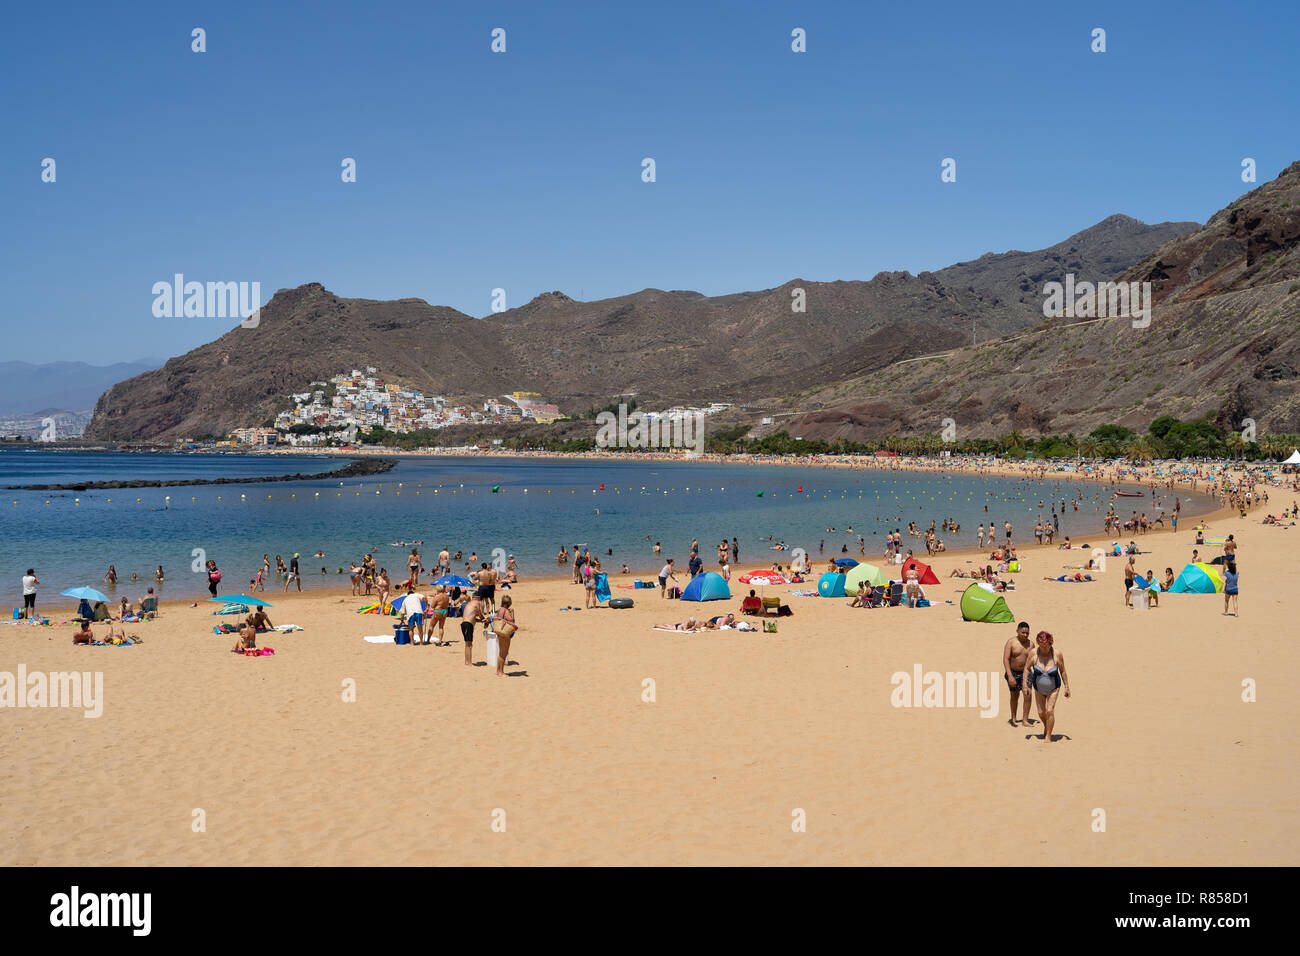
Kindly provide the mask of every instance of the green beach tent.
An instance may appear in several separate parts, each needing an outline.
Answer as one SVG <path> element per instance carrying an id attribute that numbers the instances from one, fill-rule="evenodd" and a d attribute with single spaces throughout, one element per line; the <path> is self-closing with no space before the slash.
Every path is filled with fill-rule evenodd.
<path id="1" fill-rule="evenodd" d="M 1003 597 L 978 581 L 968 586 L 962 595 L 960 603 L 963 620 L 987 623 L 1012 623 L 1015 619 Z"/>
<path id="2" fill-rule="evenodd" d="M 887 581 L 883 573 L 878 567 L 863 563 L 850 568 L 844 576 L 844 591 L 850 595 L 856 595 L 861 582 L 865 581 L 869 587 L 886 585 Z"/>

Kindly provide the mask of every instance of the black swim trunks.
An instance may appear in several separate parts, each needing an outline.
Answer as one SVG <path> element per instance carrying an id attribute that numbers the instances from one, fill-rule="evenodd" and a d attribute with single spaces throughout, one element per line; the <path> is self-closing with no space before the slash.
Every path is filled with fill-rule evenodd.
<path id="1" fill-rule="evenodd" d="M 1013 672 L 1014 682 L 1009 682 L 1009 686 L 1012 692 L 1020 692 L 1024 690 L 1023 671 Z"/>
<path id="2" fill-rule="evenodd" d="M 461 629 L 464 642 L 469 643 L 473 643 L 474 625 L 473 621 L 461 621 Z"/>

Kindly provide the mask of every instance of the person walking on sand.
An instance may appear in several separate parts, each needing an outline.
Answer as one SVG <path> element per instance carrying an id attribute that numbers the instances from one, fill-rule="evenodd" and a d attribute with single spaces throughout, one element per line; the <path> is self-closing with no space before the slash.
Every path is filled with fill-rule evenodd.
<path id="1" fill-rule="evenodd" d="M 1236 562 L 1229 560 L 1225 566 L 1224 581 L 1225 615 L 1229 614 L 1229 605 L 1231 604 L 1232 616 L 1239 616 L 1238 601 L 1238 574 Z"/>
<path id="2" fill-rule="evenodd" d="M 1047 743 L 1052 742 L 1052 733 L 1055 722 L 1054 710 L 1062 687 L 1066 698 L 1070 697 L 1071 693 L 1062 653 L 1054 647 L 1054 638 L 1049 632 L 1041 631 L 1036 636 L 1036 651 L 1028 656 L 1025 679 L 1032 682 L 1038 714 L 1044 725 L 1043 740 Z"/>
<path id="3" fill-rule="evenodd" d="M 504 671 L 511 645 L 512 637 L 517 633 L 518 629 L 511 596 L 505 595 L 501 600 L 494 629 L 498 639 L 498 656 L 496 672 L 496 676 L 505 676 Z"/>
<path id="4" fill-rule="evenodd" d="M 464 662 L 466 666 L 473 666 L 472 655 L 475 623 L 485 622 L 480 598 L 474 593 L 465 605 L 461 625 L 461 629 L 464 646 Z"/>
<path id="5" fill-rule="evenodd" d="M 1003 654 L 1003 663 L 1004 675 L 1010 691 L 1010 725 L 1017 726 L 1018 701 L 1023 700 L 1023 719 L 1026 724 L 1033 723 L 1030 716 L 1031 688 L 1025 678 L 1029 658 L 1034 646 L 1030 638 L 1030 628 L 1027 622 L 1018 623 L 1016 632 L 1005 644 Z"/>
<path id="6" fill-rule="evenodd" d="M 35 574 L 34 568 L 28 568 L 22 579 L 23 609 L 21 613 L 22 619 L 29 620 L 36 616 L 36 598 L 38 587 L 40 583 Z"/>

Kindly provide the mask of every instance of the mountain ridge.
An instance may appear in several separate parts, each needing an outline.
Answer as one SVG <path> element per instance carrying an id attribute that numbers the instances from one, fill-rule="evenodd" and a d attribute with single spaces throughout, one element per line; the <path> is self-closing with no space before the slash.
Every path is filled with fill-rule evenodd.
<path id="1" fill-rule="evenodd" d="M 574 415 L 605 404 L 615 395 L 636 393 L 643 404 L 709 400 L 744 401 L 784 394 L 969 340 L 972 326 L 991 336 L 1022 330 L 1038 322 L 1041 305 L 1033 284 L 1075 268 L 1109 279 L 1197 225 L 1193 222 L 1149 225 L 1127 217 L 1112 216 L 1041 251 L 996 253 L 933 272 L 883 271 L 869 280 L 808 281 L 794 278 L 772 288 L 709 297 L 693 291 L 649 289 L 585 303 L 557 290 L 540 294 L 521 306 L 479 319 L 417 298 L 382 300 L 338 297 L 318 281 L 277 291 L 261 310 L 257 329 L 236 328 L 156 369 L 111 386 L 100 397 L 86 437 L 109 440 L 168 439 L 221 433 L 269 419 L 310 382 L 367 365 L 428 393 L 475 399 L 519 390 L 538 391 Z"/>

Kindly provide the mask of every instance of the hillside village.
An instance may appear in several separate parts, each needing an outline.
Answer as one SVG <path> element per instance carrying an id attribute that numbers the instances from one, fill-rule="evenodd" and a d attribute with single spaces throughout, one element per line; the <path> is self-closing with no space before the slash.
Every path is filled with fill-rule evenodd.
<path id="1" fill-rule="evenodd" d="M 467 424 L 508 424 L 528 421 L 547 425 L 564 417 L 557 406 L 536 392 L 514 391 L 511 395 L 484 400 L 481 405 L 455 404 L 445 396 L 429 395 L 397 382 L 386 380 L 374 366 L 333 376 L 327 381 L 311 382 L 306 391 L 288 396 L 294 407 L 277 414 L 271 427 L 250 427 L 235 429 L 230 433 L 231 443 L 251 447 L 309 447 L 330 444 L 352 444 L 376 427 L 400 434 Z M 717 402 L 705 409 L 674 408 L 645 416 L 667 418 L 699 412 L 712 415 L 730 406 Z"/>
<path id="2" fill-rule="evenodd" d="M 241 445 L 266 447 L 276 445 L 312 446 L 332 442 L 355 443 L 358 436 L 377 428 L 400 433 L 437 429 L 462 424 L 501 424 L 526 420 L 547 424 L 561 418 L 560 410 L 536 393 L 522 391 L 483 402 L 481 407 L 452 403 L 447 397 L 430 395 L 384 378 L 374 366 L 310 383 L 307 391 L 288 396 L 295 407 L 278 413 L 272 427 L 234 429 L 230 437 Z"/>

